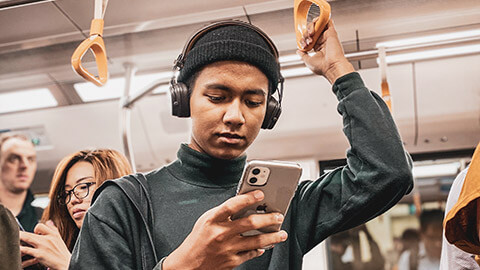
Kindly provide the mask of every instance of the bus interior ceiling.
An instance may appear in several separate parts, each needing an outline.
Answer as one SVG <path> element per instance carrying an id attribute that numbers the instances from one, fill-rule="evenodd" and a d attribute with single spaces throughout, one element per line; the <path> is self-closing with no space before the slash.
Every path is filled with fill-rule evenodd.
<path id="1" fill-rule="evenodd" d="M 60 0 L 54 1 L 33 1 L 25 6 L 24 1 L 7 0 L 1 2 L 0 9 L 0 95 L 38 88 L 48 88 L 59 105 L 47 108 L 0 113 L 0 130 L 23 131 L 39 139 L 38 152 L 38 175 L 34 188 L 38 192 L 47 192 L 53 170 L 60 159 L 69 153 L 88 147 L 107 147 L 123 150 L 119 120 L 119 97 L 95 101 L 84 100 L 76 90 L 84 81 L 71 69 L 70 58 L 76 47 L 88 34 L 93 13 L 93 1 Z M 170 72 L 174 60 L 181 51 L 185 42 L 194 31 L 210 21 L 225 19 L 249 20 L 269 34 L 278 46 L 281 57 L 288 57 L 295 54 L 296 45 L 293 23 L 293 0 L 193 1 L 111 0 L 106 10 L 104 37 L 107 50 L 110 80 L 124 78 L 126 63 L 135 66 L 137 76 Z M 407 150 L 413 154 L 473 149 L 480 139 L 480 57 L 478 51 L 461 55 L 402 61 L 388 65 L 387 72 L 393 103 L 393 114 Z M 374 50 L 379 42 L 480 29 L 480 6 L 477 0 L 452 1 L 448 0 L 338 0 L 330 2 L 334 21 L 347 54 Z M 309 74 L 289 75 L 286 80 L 282 115 L 275 130 L 261 132 L 257 140 L 248 151 L 249 158 L 333 160 L 343 158 L 348 144 L 342 132 L 342 121 L 336 110 L 337 101 L 325 79 Z M 137 169 L 143 171 L 154 169 L 175 160 L 178 143 L 188 141 L 190 123 L 188 119 L 179 119 L 171 116 L 166 91 L 159 91 L 140 100 L 132 109 L 131 130 Z M 380 72 L 377 63 L 377 55 L 368 57 L 352 58 L 352 62 L 361 74 L 369 88 L 380 94 Z M 405 52 L 412 52 L 458 46 L 480 46 L 479 36 L 449 44 L 441 44 L 424 49 L 412 48 Z M 281 71 L 287 73 L 301 66 L 298 61 L 284 61 Z M 94 70 L 95 64 L 92 57 L 85 65 Z M 96 88 L 97 93 L 105 89 Z"/>

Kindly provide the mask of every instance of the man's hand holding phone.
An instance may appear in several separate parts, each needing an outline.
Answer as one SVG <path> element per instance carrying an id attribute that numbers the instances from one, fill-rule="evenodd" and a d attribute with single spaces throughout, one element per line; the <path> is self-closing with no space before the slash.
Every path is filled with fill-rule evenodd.
<path id="1" fill-rule="evenodd" d="M 230 198 L 222 204 L 204 213 L 196 222 L 191 232 L 180 246 L 167 257 L 163 263 L 163 269 L 231 269 L 253 258 L 261 256 L 265 251 L 262 247 L 271 246 L 282 242 L 287 239 L 287 233 L 283 230 L 276 232 L 268 233 L 252 236 L 240 236 L 245 232 L 283 223 L 283 215 L 279 213 L 255 214 L 234 220 L 231 219 L 232 216 L 247 207 L 251 206 L 264 199 L 264 195 L 262 191 L 257 190 Z"/>

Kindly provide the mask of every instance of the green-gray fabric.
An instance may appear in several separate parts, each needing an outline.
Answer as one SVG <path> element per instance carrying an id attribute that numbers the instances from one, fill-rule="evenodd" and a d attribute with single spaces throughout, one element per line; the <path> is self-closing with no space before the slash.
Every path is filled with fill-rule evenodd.
<path id="1" fill-rule="evenodd" d="M 282 226 L 290 235 L 287 241 L 277 245 L 260 257 L 244 263 L 237 269 L 301 269 L 303 255 L 331 234 L 357 226 L 386 211 L 400 200 L 402 196 L 411 190 L 413 183 L 411 172 L 411 160 L 405 152 L 395 125 L 386 105 L 378 95 L 366 89 L 358 73 L 350 73 L 337 80 L 332 88 L 339 100 L 338 111 L 343 115 L 344 131 L 351 145 L 347 153 L 347 166 L 339 168 L 313 181 L 305 181 L 300 184 Z M 199 216 L 233 196 L 244 165 L 246 157 L 230 160 L 219 160 L 193 150 L 186 145 L 181 145 L 177 160 L 168 166 L 146 174 L 153 206 L 154 216 L 153 236 L 158 259 L 169 254 L 178 247 L 191 230 Z M 112 185 L 104 189 L 88 212 L 72 255 L 70 269 L 141 269 L 137 217 L 128 200 L 120 190 Z"/>
<path id="2" fill-rule="evenodd" d="M 24 230 L 28 232 L 33 232 L 34 229 L 41 217 L 43 212 L 43 209 L 39 207 L 32 206 L 31 204 L 34 200 L 34 195 L 29 189 L 21 211 L 17 216 L 17 218 L 22 226 L 23 226 Z"/>
<path id="3" fill-rule="evenodd" d="M 19 227 L 14 217 L 10 211 L 1 204 L 0 205 L 0 266 L 0 270 L 12 270 L 21 269 L 20 247 L 19 232 Z"/>

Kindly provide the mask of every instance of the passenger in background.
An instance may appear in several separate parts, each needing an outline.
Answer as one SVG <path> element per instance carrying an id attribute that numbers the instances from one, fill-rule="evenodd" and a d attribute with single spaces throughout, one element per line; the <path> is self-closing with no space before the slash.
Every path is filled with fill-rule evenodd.
<path id="1" fill-rule="evenodd" d="M 131 168 L 126 158 L 120 153 L 114 150 L 105 149 L 85 150 L 74 153 L 64 158 L 57 166 L 52 182 L 49 195 L 50 201 L 42 217 L 42 222 L 35 227 L 34 233 L 20 232 L 20 239 L 34 247 L 20 246 L 22 255 L 29 255 L 35 258 L 22 263 L 23 267 L 39 263 L 52 270 L 67 269 L 69 264 L 72 250 L 82 225 L 85 214 L 89 207 L 94 192 L 105 180 L 119 178 L 132 172 Z"/>
<path id="2" fill-rule="evenodd" d="M 446 238 L 444 233 L 443 235 L 442 244 L 442 252 L 441 257 L 440 270 L 460 270 L 464 269 L 475 270 L 480 270 L 480 266 L 475 259 L 475 255 L 466 252 L 460 249 L 454 245 L 449 243 Z M 446 206 L 445 212 L 448 213 L 454 206 L 457 202 L 459 198 L 466 175 L 468 171 L 468 167 L 457 176 L 453 183 L 448 196 Z"/>
<path id="3" fill-rule="evenodd" d="M 393 239 L 393 243 L 392 247 L 385 252 L 385 261 L 386 259 L 385 268 L 387 270 L 397 270 L 398 266 L 398 262 L 403 246 L 401 237 L 394 237 Z"/>
<path id="4" fill-rule="evenodd" d="M 369 232 L 365 224 L 364 224 L 349 230 L 333 235 L 330 239 L 330 247 L 333 270 L 385 270 L 385 260 L 380 250 L 378 245 Z M 360 245 L 360 232 L 364 233 L 367 240 L 370 251 L 370 260 L 366 261 L 361 255 Z M 352 248 L 353 260 L 346 262 L 342 260 L 349 246 Z"/>
<path id="5" fill-rule="evenodd" d="M 33 194 L 29 189 L 33 181 L 37 167 L 36 158 L 36 151 L 34 145 L 26 136 L 19 134 L 7 134 L 0 135 L 0 202 L 16 216 L 23 228 L 27 231 L 32 232 L 35 226 L 38 222 L 42 214 L 43 209 L 39 207 L 35 207 L 31 205 L 34 198 Z"/>
<path id="6" fill-rule="evenodd" d="M 422 212 L 420 216 L 420 242 L 416 246 L 415 241 L 411 241 L 412 246 L 406 247 L 405 251 L 401 254 L 398 265 L 398 270 L 438 270 L 439 268 L 442 244 L 442 224 L 444 213 L 442 210 L 437 209 L 435 210 L 427 210 Z M 414 240 L 413 236 L 411 240 Z"/>
<path id="7" fill-rule="evenodd" d="M 1 204 L 0 205 L 0 235 L 1 239 L 0 244 L 0 270 L 16 270 L 21 269 L 21 264 L 19 246 L 19 226 L 15 218 L 10 211 Z"/>
<path id="8" fill-rule="evenodd" d="M 480 142 L 479 142 L 473 155 L 469 167 L 465 170 L 455 179 L 447 201 L 447 212 L 444 222 L 444 246 L 445 250 L 442 254 L 442 269 L 479 269 L 480 259 L 480 198 Z M 476 255 L 473 257 L 465 253 Z"/>

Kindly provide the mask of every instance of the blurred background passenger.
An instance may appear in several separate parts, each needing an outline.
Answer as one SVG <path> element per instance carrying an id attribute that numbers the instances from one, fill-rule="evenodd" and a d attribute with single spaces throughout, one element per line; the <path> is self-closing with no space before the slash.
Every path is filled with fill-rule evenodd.
<path id="1" fill-rule="evenodd" d="M 19 221 L 23 228 L 27 231 L 32 232 L 42 214 L 43 209 L 39 207 L 35 207 L 31 205 L 34 199 L 33 193 L 29 189 L 33 181 L 37 169 L 36 152 L 34 145 L 26 136 L 19 134 L 4 133 L 0 137 L 0 201 Z"/>
<path id="2" fill-rule="evenodd" d="M 381 270 L 385 269 L 385 259 L 381 253 L 378 245 L 369 232 L 365 224 L 363 224 L 347 231 L 341 232 L 331 236 L 330 241 L 330 245 L 332 269 L 337 270 Z M 368 242 L 368 246 L 370 250 L 370 259 L 363 258 L 360 249 L 360 233 L 364 233 L 365 236 Z M 349 247 L 351 247 L 351 258 L 345 258 Z"/>
<path id="3" fill-rule="evenodd" d="M 444 222 L 444 251 L 442 251 L 442 269 L 478 269 L 480 262 L 480 221 L 479 217 L 480 207 L 480 142 L 479 142 L 473 155 L 469 167 L 460 173 L 455 180 L 447 200 L 447 212 Z"/>
<path id="4" fill-rule="evenodd" d="M 33 259 L 22 262 L 23 267 L 39 263 L 52 270 L 67 269 L 69 264 L 71 253 L 80 230 L 85 214 L 89 207 L 94 191 L 106 180 L 119 178 L 133 172 L 126 158 L 118 151 L 107 149 L 100 149 L 96 150 L 85 150 L 74 153 L 64 158 L 58 165 L 54 174 L 49 194 L 50 201 L 43 215 L 42 220 L 35 228 L 34 233 L 20 232 L 20 239 L 34 247 L 20 246 L 22 255 L 31 255 Z"/>
<path id="5" fill-rule="evenodd" d="M 0 257 L 0 270 L 14 270 L 21 269 L 21 264 L 19 246 L 19 226 L 12 213 L 0 203 Z"/>
<path id="6" fill-rule="evenodd" d="M 400 255 L 403 251 L 402 248 L 403 250 L 402 238 L 400 237 L 395 237 L 391 240 L 393 240 L 393 247 L 385 251 L 385 269 L 388 270 L 395 270 L 399 267 L 397 266 Z"/>
<path id="7" fill-rule="evenodd" d="M 444 211 L 437 209 L 433 210 L 427 210 L 422 212 L 420 216 L 420 241 L 418 245 L 414 245 L 415 241 L 406 242 L 408 246 L 405 247 L 405 251 L 401 254 L 398 265 L 398 270 L 438 270 L 440 265 L 440 261 L 442 242 L 442 226 Z M 412 234 L 412 241 L 414 238 Z"/>
<path id="8" fill-rule="evenodd" d="M 480 270 L 480 266 L 475 259 L 475 255 L 466 252 L 460 249 L 454 245 L 449 243 L 446 238 L 444 233 L 443 235 L 442 244 L 442 252 L 441 257 L 440 270 L 459 270 L 463 269 L 476 270 Z M 457 176 L 453 183 L 448 196 L 446 206 L 445 212 L 448 213 L 458 201 L 468 169 L 468 167 Z"/>
<path id="9" fill-rule="evenodd" d="M 349 270 L 353 269 L 351 262 L 347 262 L 341 259 L 345 254 L 347 249 L 350 244 L 350 234 L 348 231 L 344 231 L 331 236 L 329 245 L 332 265 L 332 269 L 337 270 Z"/>

